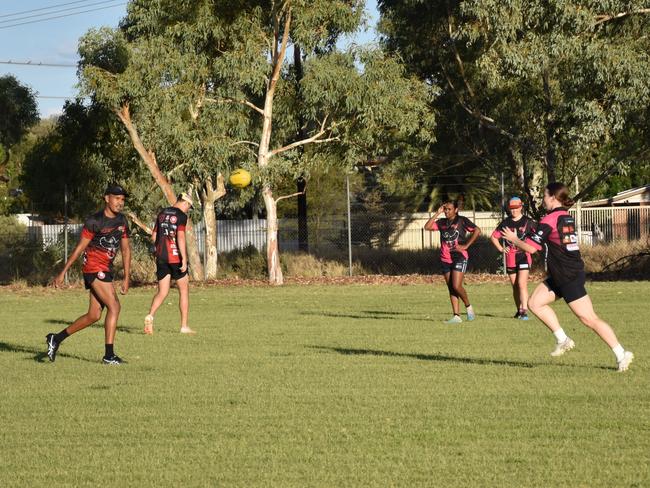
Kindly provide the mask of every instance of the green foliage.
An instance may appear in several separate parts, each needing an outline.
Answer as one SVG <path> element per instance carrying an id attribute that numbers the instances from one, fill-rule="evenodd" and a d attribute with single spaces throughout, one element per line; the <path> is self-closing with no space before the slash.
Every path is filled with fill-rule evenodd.
<path id="1" fill-rule="evenodd" d="M 648 137 L 638 137 L 639 127 L 647 127 L 647 108 L 650 101 L 650 84 L 647 74 L 650 67 L 650 42 L 647 35 L 650 17 L 642 8 L 646 2 L 608 1 L 577 2 L 556 0 L 434 2 L 411 0 L 379 0 L 385 48 L 403 56 L 411 71 L 426 80 L 446 80 L 446 89 L 435 105 L 440 114 L 438 141 L 430 155 L 431 186 L 444 186 L 448 180 L 432 178 L 436 174 L 484 175 L 484 189 L 497 188 L 498 182 L 489 177 L 504 171 L 509 175 L 508 187 L 516 191 L 527 190 L 532 197 L 536 186 L 545 184 L 546 178 L 570 181 L 580 174 L 582 188 L 608 168 L 647 159 Z M 467 193 L 476 188 L 461 177 L 453 184 L 462 184 Z"/>
<path id="2" fill-rule="evenodd" d="M 0 77 L 0 116 L 0 144 L 5 152 L 12 146 L 18 143 L 25 134 L 29 128 L 37 123 L 39 119 L 35 95 L 31 89 L 20 84 L 20 83 L 12 74 Z"/>
<path id="3" fill-rule="evenodd" d="M 79 101 L 65 103 L 62 115 L 57 119 L 55 128 L 37 141 L 26 155 L 22 168 L 22 185 L 37 211 L 62 217 L 64 210 L 64 193 L 67 185 L 69 216 L 83 218 L 102 205 L 101 197 L 108 182 L 119 182 L 137 194 L 138 183 L 141 173 L 134 162 L 136 157 L 133 149 L 121 136 L 121 129 L 112 115 L 97 104 L 85 105 Z M 128 203 L 137 209 L 138 197 Z M 141 194 L 140 200 L 146 196 Z"/>

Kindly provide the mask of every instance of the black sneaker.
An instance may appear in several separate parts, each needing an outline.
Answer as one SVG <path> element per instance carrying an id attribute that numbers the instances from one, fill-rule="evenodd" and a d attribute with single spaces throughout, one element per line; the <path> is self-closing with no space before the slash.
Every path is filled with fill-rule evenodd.
<path id="1" fill-rule="evenodd" d="M 56 342 L 54 333 L 50 333 L 46 335 L 46 343 L 48 348 L 47 355 L 50 361 L 54 363 L 56 356 L 60 343 Z"/>
<path id="2" fill-rule="evenodd" d="M 121 358 L 116 355 L 111 355 L 113 356 L 104 356 L 102 360 L 103 364 L 108 365 L 120 365 L 124 362 Z"/>
<path id="3" fill-rule="evenodd" d="M 521 315 L 521 312 L 519 311 L 517 311 L 515 315 L 512 317 L 515 319 L 519 319 Z"/>

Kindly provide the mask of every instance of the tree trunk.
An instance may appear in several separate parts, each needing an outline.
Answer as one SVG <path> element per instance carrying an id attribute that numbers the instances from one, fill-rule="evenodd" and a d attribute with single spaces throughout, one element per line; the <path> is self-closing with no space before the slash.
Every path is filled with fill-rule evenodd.
<path id="1" fill-rule="evenodd" d="M 119 109 L 115 110 L 116 114 L 125 127 L 128 133 L 133 145 L 165 196 L 169 204 L 172 205 L 176 204 L 177 197 L 168 179 L 161 171 L 157 163 L 155 153 L 145 148 L 141 140 L 136 128 L 131 119 L 129 105 L 125 104 Z M 190 220 L 188 219 L 186 230 L 186 240 L 191 276 L 193 280 L 202 281 L 204 278 L 203 266 L 201 262 L 196 236 Z"/>
<path id="2" fill-rule="evenodd" d="M 546 144 L 545 160 L 548 179 L 549 183 L 556 181 L 556 169 L 557 157 L 555 143 L 555 120 L 553 112 L 553 107 L 550 87 L 549 74 L 547 68 L 543 72 L 543 85 L 546 104 L 545 109 L 545 115 L 544 119 L 545 123 L 545 146 Z"/>
<path id="3" fill-rule="evenodd" d="M 279 249 L 278 244 L 278 229 L 277 204 L 269 187 L 265 187 L 263 191 L 263 196 L 266 208 L 267 230 L 267 239 L 266 243 L 267 259 L 267 265 L 269 277 L 269 283 L 276 285 L 283 285 L 283 275 L 280 263 Z"/>
<path id="4" fill-rule="evenodd" d="M 205 276 L 205 280 L 216 280 L 218 267 L 217 240 L 217 223 L 214 202 L 226 194 L 223 175 L 220 172 L 217 177 L 217 188 L 215 189 L 210 178 L 206 179 L 201 194 L 204 224 L 205 222 L 205 251 L 206 255 Z"/>

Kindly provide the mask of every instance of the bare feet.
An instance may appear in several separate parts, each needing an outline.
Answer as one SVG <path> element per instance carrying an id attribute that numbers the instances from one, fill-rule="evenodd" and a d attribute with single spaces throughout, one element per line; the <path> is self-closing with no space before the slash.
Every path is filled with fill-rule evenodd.
<path id="1" fill-rule="evenodd" d="M 154 317 L 151 315 L 147 315 L 144 320 L 144 333 L 148 335 L 153 335 L 153 327 Z"/>

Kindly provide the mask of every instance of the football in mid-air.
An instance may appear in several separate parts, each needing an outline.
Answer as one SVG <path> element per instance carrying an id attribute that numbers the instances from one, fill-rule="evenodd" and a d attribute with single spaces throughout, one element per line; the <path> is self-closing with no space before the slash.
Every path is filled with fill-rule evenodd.
<path id="1" fill-rule="evenodd" d="M 243 169 L 236 169 L 230 174 L 229 181 L 232 186 L 238 188 L 245 188 L 250 184 L 251 180 L 251 174 L 247 170 Z"/>

